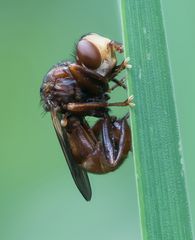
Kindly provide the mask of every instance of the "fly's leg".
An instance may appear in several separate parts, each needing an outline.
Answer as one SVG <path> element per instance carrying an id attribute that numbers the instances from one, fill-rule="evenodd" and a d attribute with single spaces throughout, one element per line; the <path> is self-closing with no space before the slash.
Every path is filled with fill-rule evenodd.
<path id="1" fill-rule="evenodd" d="M 128 69 L 132 68 L 132 64 L 131 66 L 129 63 L 130 58 L 128 56 L 127 58 L 123 60 L 121 64 L 114 67 L 111 73 L 106 76 L 109 80 L 109 81 L 115 78 L 119 73 L 125 69 L 130 68 Z"/>
<path id="2" fill-rule="evenodd" d="M 76 133 L 74 138 L 74 142 L 77 143 L 75 149 L 79 150 L 79 154 L 74 153 L 75 159 L 80 158 L 80 152 L 85 152 L 85 157 L 82 157 L 81 162 L 77 160 L 84 169 L 90 172 L 95 173 L 101 174 L 113 171 L 120 166 L 120 165 L 126 157 L 128 153 L 131 149 L 131 133 L 127 121 L 128 116 L 126 116 L 121 119 L 117 120 L 116 117 L 111 117 L 108 115 L 103 119 L 98 120 L 96 124 L 91 128 L 83 122 L 81 126 L 85 128 L 85 134 L 80 134 Z M 79 143 L 80 139 L 88 146 L 88 145 L 93 148 L 88 152 L 84 144 L 81 148 L 77 146 L 82 144 Z M 70 129 L 72 129 L 74 132 L 76 127 Z M 89 144 L 92 140 L 93 144 Z M 78 139 L 78 134 L 80 136 Z M 88 136 L 87 138 L 83 136 Z"/>
<path id="3" fill-rule="evenodd" d="M 115 89 L 120 86 L 124 88 L 125 89 L 127 89 L 126 85 L 124 84 L 126 80 L 126 77 L 124 77 L 120 80 L 114 79 L 110 80 L 114 82 L 117 84 L 115 84 L 110 88 L 109 88 L 108 92 L 110 92 L 114 90 Z"/>
<path id="4" fill-rule="evenodd" d="M 128 153 L 131 148 L 131 134 L 130 129 L 127 122 L 128 114 L 120 120 L 116 120 L 116 118 L 109 117 L 109 116 L 102 120 L 100 120 L 94 125 L 93 130 L 93 131 L 97 138 L 101 138 L 104 154 L 104 158 L 100 159 L 102 165 L 107 171 L 111 171 L 118 167 L 122 162 L 124 160 Z"/>
<path id="5" fill-rule="evenodd" d="M 69 69 L 74 76 L 79 77 L 80 74 L 86 75 L 86 74 L 90 75 L 88 76 L 102 83 L 105 83 L 105 77 L 95 72 L 94 71 L 87 68 L 85 68 L 82 66 L 75 63 L 69 65 Z"/>
<path id="6" fill-rule="evenodd" d="M 105 91 L 108 90 L 108 82 L 111 81 L 112 81 L 126 88 L 126 86 L 121 82 L 115 79 L 116 76 L 122 71 L 127 68 L 131 68 L 132 67 L 129 63 L 129 57 L 122 61 L 123 62 L 119 65 L 115 66 L 111 72 L 112 73 L 107 74 L 105 77 L 97 73 L 92 70 L 85 68 L 77 64 L 70 64 L 69 67 L 70 70 L 73 75 L 77 81 L 80 85 L 81 86 L 91 91 L 92 92 L 99 91 L 98 87 L 103 86 Z"/>
<path id="7" fill-rule="evenodd" d="M 134 97 L 132 94 L 131 96 L 127 98 L 128 99 L 123 102 L 109 103 L 108 104 L 109 108 L 111 106 L 128 106 L 133 107 L 136 105 L 132 102 L 134 98 Z"/>
<path id="8" fill-rule="evenodd" d="M 86 89 L 92 93 L 93 94 L 97 95 L 98 93 L 102 93 L 102 91 L 107 92 L 105 91 L 109 91 L 109 84 L 108 86 L 109 81 L 112 81 L 126 89 L 126 87 L 123 83 L 122 81 L 119 81 L 114 78 L 122 71 L 127 68 L 131 68 L 131 66 L 129 63 L 129 58 L 124 59 L 121 64 L 114 67 L 111 72 L 104 76 L 101 75 L 92 70 L 83 67 L 83 66 L 76 64 L 71 64 L 69 65 L 69 69 L 74 78 L 76 79 L 80 87 Z"/>
<path id="9" fill-rule="evenodd" d="M 113 106 L 128 106 L 133 107 L 136 105 L 131 101 L 133 100 L 133 96 L 130 96 L 128 99 L 123 102 L 108 103 L 106 102 L 99 102 L 81 103 L 71 103 L 65 104 L 63 105 L 63 109 L 76 113 L 79 113 L 88 111 L 95 110 L 99 108 L 105 108 Z"/>
<path id="10" fill-rule="evenodd" d="M 92 70 L 83 67 L 83 66 L 76 64 L 70 64 L 69 67 L 69 69 L 74 78 L 76 79 L 80 87 L 86 89 L 91 93 L 97 95 L 98 93 L 102 93 L 102 91 L 106 92 L 108 89 L 108 79 Z"/>
<path id="11" fill-rule="evenodd" d="M 124 159 L 129 151 L 131 147 L 130 144 L 130 130 L 126 120 L 122 120 L 120 123 L 118 122 L 120 125 L 120 135 L 119 139 L 115 142 L 112 142 L 113 136 L 115 140 L 115 134 L 117 133 L 114 133 L 115 129 L 113 131 L 113 135 L 112 133 L 110 129 L 110 125 L 109 121 L 105 120 L 103 124 L 102 133 L 103 142 L 104 150 L 108 166 L 115 167 L 120 163 L 120 161 Z"/>

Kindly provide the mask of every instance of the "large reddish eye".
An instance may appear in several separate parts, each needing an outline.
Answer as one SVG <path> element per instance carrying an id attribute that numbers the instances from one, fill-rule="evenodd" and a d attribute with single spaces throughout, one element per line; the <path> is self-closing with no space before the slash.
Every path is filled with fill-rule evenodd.
<path id="1" fill-rule="evenodd" d="M 88 68 L 92 69 L 96 69 L 100 66 L 101 62 L 101 56 L 99 51 L 96 47 L 95 45 L 94 45 L 90 42 L 86 40 L 82 40 L 78 42 L 77 49 L 77 56 L 80 62 L 86 66 Z"/>

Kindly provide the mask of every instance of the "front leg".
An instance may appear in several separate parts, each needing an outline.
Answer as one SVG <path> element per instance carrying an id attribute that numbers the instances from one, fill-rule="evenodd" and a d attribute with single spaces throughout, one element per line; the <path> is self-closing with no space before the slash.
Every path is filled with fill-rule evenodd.
<path id="1" fill-rule="evenodd" d="M 114 90 L 115 88 L 120 87 L 118 86 L 125 88 L 123 89 L 127 89 L 126 85 L 125 84 L 126 77 L 123 77 L 123 78 L 119 80 L 115 79 L 110 80 L 116 83 L 111 87 L 110 87 L 108 91 L 110 92 Z"/>
<path id="2" fill-rule="evenodd" d="M 85 89 L 91 93 L 97 95 L 108 90 L 108 82 L 107 78 L 99 74 L 94 71 L 77 64 L 70 64 L 69 67 L 69 69 L 74 78 L 76 79 L 79 86 L 83 89 Z"/>
<path id="3" fill-rule="evenodd" d="M 113 81 L 111 80 L 114 79 L 119 73 L 125 69 L 130 68 L 128 69 L 132 68 L 132 64 L 131 66 L 129 63 L 130 58 L 128 57 L 122 61 L 122 63 L 114 67 L 112 71 L 105 77 L 107 77 L 109 81 Z"/>
<path id="4" fill-rule="evenodd" d="M 71 72 L 73 76 L 77 81 L 81 88 L 87 89 L 89 91 L 95 95 L 104 91 L 104 92 L 109 91 L 108 86 L 108 81 L 112 81 L 116 83 L 124 88 L 126 88 L 126 86 L 115 78 L 120 72 L 127 68 L 131 68 L 132 67 L 129 63 L 129 58 L 126 58 L 126 59 L 122 61 L 122 63 L 114 67 L 111 72 L 104 76 L 94 71 L 77 64 L 71 64 L 69 65 L 69 69 Z"/>

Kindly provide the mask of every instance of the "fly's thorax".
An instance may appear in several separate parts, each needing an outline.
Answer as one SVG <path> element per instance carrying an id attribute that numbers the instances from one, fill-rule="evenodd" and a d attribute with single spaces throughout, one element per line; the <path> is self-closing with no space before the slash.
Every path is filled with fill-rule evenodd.
<path id="1" fill-rule="evenodd" d="M 59 107 L 64 104 L 77 101 L 82 98 L 82 93 L 81 89 L 77 86 L 77 84 L 69 70 L 68 66 L 64 64 L 65 65 L 61 64 L 60 66 L 54 66 L 54 68 L 49 71 L 44 78 L 42 85 L 40 90 L 41 100 L 43 107 L 46 111 L 50 111 L 52 108 Z"/>

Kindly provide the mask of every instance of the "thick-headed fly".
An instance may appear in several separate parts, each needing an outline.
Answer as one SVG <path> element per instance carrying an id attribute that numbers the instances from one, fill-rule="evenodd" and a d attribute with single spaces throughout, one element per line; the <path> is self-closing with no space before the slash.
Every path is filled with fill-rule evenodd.
<path id="1" fill-rule="evenodd" d="M 109 93 L 118 86 L 125 88 L 122 78 L 121 82 L 115 78 L 121 71 L 128 67 L 128 59 L 124 60 L 119 66 L 117 63 L 116 52 L 122 53 L 123 49 L 121 44 L 94 33 L 83 36 L 76 45 L 76 57 L 75 62 L 64 61 L 54 66 L 45 76 L 40 90 L 42 103 L 45 110 L 50 112 L 55 130 L 68 165 L 73 178 L 78 188 L 85 199 L 89 201 L 91 198 L 91 189 L 88 177 L 87 172 L 102 174 L 115 170 L 123 161 L 131 148 L 131 136 L 130 129 L 127 123 L 128 114 L 121 119 L 108 115 L 109 106 L 124 106 L 133 105 L 131 96 L 124 102 L 109 103 Z M 99 119 L 91 128 L 86 120 L 85 116 L 93 116 Z M 114 82 L 115 86 L 109 87 L 110 81 Z"/>

